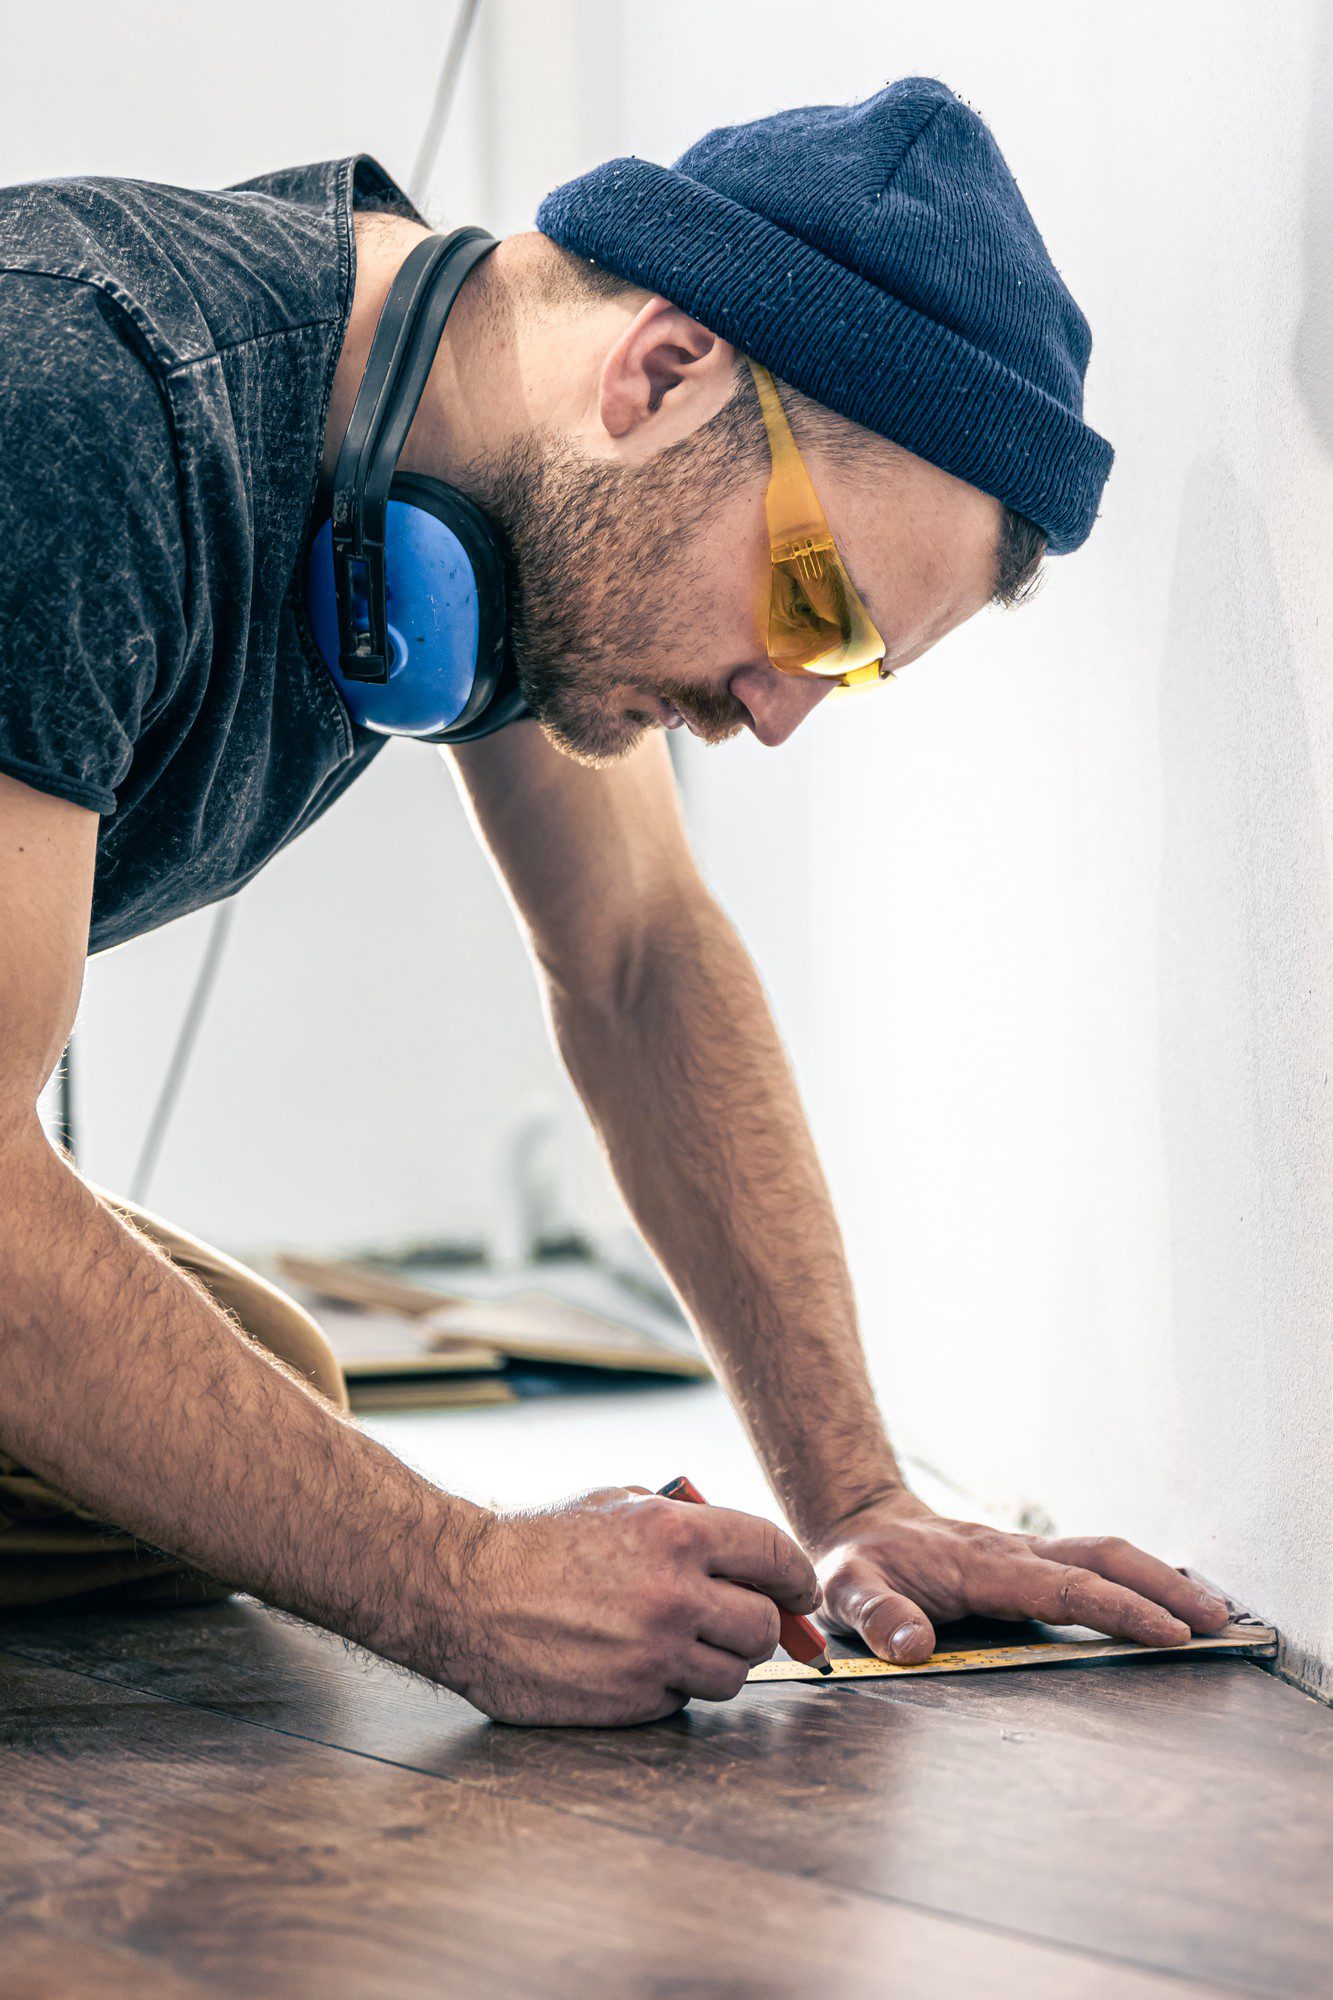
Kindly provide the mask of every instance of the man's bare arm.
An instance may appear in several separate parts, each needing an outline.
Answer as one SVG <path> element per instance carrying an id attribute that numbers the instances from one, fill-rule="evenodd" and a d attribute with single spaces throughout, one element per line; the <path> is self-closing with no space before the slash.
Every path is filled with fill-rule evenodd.
<path id="1" fill-rule="evenodd" d="M 96 826 L 95 815 L 6 779 L 0 781 L 0 933 L 8 942 L 0 974 L 0 1380 L 0 1438 L 13 1455 L 103 1517 L 220 1578 L 245 1586 L 397 1659 L 438 1671 L 445 1666 L 449 1636 L 440 1628 L 440 1562 L 463 1550 L 483 1514 L 436 1491 L 351 1425 L 296 1374 L 247 1339 L 207 1292 L 95 1197 L 41 1131 L 34 1104 L 74 1021 L 87 932 Z"/>
<path id="2" fill-rule="evenodd" d="M 38 1095 L 66 1040 L 77 1003 L 88 924 L 96 827 L 94 815 L 0 776 L 0 1165 L 0 1446 L 103 1519 L 196 1566 L 462 1691 L 490 1713 L 522 1720 L 630 1721 L 670 1712 L 689 1694 L 733 1695 L 752 1660 L 773 1649 L 777 1620 L 772 1604 L 717 1577 L 747 1576 L 796 1609 L 814 1603 L 813 1575 L 798 1549 L 745 1515 L 695 1523 L 706 1512 L 612 1489 L 537 1516 L 505 1518 L 446 1494 L 402 1464 L 242 1331 L 203 1289 L 99 1200 L 47 1141 L 35 1112 Z"/>
<path id="3" fill-rule="evenodd" d="M 564 1058 L 602 1133 L 627 1201 L 680 1289 L 793 1526 L 805 1545 L 816 1548 L 845 1516 L 905 1486 L 869 1384 L 842 1237 L 796 1084 L 755 969 L 732 925 L 711 897 L 688 897 L 659 909 L 654 935 L 612 1017 L 569 988 L 552 989 L 552 1012 Z"/>

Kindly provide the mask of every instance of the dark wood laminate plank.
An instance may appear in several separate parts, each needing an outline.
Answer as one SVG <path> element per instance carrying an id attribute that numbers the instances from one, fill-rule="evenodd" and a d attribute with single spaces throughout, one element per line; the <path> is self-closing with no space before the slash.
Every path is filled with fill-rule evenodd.
<path id="1" fill-rule="evenodd" d="M 671 1724 L 636 1732 L 513 1731 L 489 1727 L 461 1702 L 256 1607 L 236 1606 L 136 1620 L 42 1622 L 0 1634 L 5 1644 L 252 1722 L 446 1777 L 496 1797 L 537 1801 L 581 1818 L 848 1889 L 1254 1994 L 1321 1996 L 1327 1989 L 1330 1822 L 1328 1746 L 1333 1718 L 1293 1689 L 1242 1663 L 1192 1659 L 938 1682 L 891 1682 L 833 1692 L 796 1686 L 755 1689 L 724 1709 L 699 1705 Z"/>
<path id="2" fill-rule="evenodd" d="M 0 1821 L 0 1898 L 6 1920 L 32 1937 L 71 1940 L 68 1982 L 49 1977 L 55 1943 L 33 2000 L 87 2000 L 86 1971 L 132 1953 L 147 1964 L 140 1991 L 156 2000 L 193 2000 L 198 1991 L 246 2000 L 424 2000 L 424 1996 L 587 2000 L 591 1993 L 646 2000 L 778 2000 L 827 1988 L 849 1998 L 954 1991 L 988 2000 L 1219 2000 L 1220 1988 L 1170 1979 L 860 1896 L 794 1875 L 785 1878 L 533 1804 L 278 1733 L 10 1655 L 0 1660 L 0 1704 L 5 1734 Z"/>
<path id="3" fill-rule="evenodd" d="M 1079 1735 L 1164 1751 L 1239 1759 L 1251 1751 L 1261 1759 L 1290 1754 L 1321 1762 L 1333 1778 L 1333 1717 L 1328 1709 L 1255 1663 L 1222 1661 L 1181 1655 L 1118 1662 L 1103 1668 L 1069 1667 L 1042 1673 L 988 1672 L 947 1679 L 900 1679 L 863 1690 L 919 1706 L 1006 1724 L 1018 1714 Z M 1095 1672 L 1095 1699 L 1089 1699 L 1082 1684 L 1087 1671 Z M 1274 1685 L 1288 1688 L 1288 1696 L 1273 1696 Z"/>
<path id="4" fill-rule="evenodd" d="M 1250 1752 L 1264 1762 L 1285 1754 L 1333 1766 L 1333 1713 L 1262 1669 L 1245 1663 L 1183 1655 L 1054 1670 L 976 1673 L 945 1678 L 905 1677 L 836 1690 L 836 1699 L 871 1697 L 1007 1726 L 1021 1717 L 1080 1737 L 1140 1745 L 1162 1755 L 1224 1756 L 1234 1765 Z M 332 1703 L 339 1730 L 377 1721 L 376 1707 L 347 1710 L 346 1697 L 365 1671 L 380 1692 L 396 1678 L 416 1710 L 438 1706 L 436 1692 L 414 1677 L 402 1676 L 298 1622 L 284 1620 L 247 1600 L 236 1599 L 224 1606 L 157 1614 L 58 1614 L 0 1619 L 0 1650 L 101 1673 L 199 1704 L 208 1702 L 210 1677 L 220 1675 L 217 1693 L 230 1710 L 238 1700 Z M 742 1707 L 803 1693 L 801 1688 L 751 1688 L 740 1698 Z M 803 1691 L 828 1700 L 833 1691 L 817 1687 Z M 272 1671 L 284 1677 L 278 1684 L 264 1678 Z"/>
<path id="5" fill-rule="evenodd" d="M 83 1935 L 23 1918 L 6 1917 L 0 1942 L 0 1991 L 6 2000 L 64 2000 L 77 1994 L 80 2000 L 216 2000 L 217 1991 L 123 1947 L 111 1947 Z"/>

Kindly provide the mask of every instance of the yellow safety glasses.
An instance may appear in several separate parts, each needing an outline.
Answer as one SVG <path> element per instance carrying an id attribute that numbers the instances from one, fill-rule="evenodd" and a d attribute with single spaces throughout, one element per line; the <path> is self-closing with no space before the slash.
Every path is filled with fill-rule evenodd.
<path id="1" fill-rule="evenodd" d="M 859 688 L 892 678 L 894 670 L 884 669 L 886 646 L 846 570 L 792 432 L 771 374 L 747 355 L 767 431 L 772 469 L 765 500 L 772 568 L 768 617 L 767 651 L 773 666 L 782 672 L 834 681 L 837 689 Z"/>

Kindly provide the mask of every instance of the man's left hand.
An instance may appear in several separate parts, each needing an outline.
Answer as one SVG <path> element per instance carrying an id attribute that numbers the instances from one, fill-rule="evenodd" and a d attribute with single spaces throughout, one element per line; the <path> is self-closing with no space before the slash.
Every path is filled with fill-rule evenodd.
<path id="1" fill-rule="evenodd" d="M 935 1646 L 934 1623 L 972 1615 L 1085 1626 L 1111 1636 L 1153 1646 L 1183 1644 L 1192 1634 L 1215 1632 L 1229 1617 L 1223 1600 L 1132 1544 L 1115 1537 L 1049 1537 L 1007 1532 L 941 1516 L 905 1491 L 874 1503 L 840 1523 L 835 1534 L 812 1553 L 823 1592 L 820 1617 L 834 1629 L 857 1634 L 878 1656 L 906 1665 L 928 1660 Z"/>

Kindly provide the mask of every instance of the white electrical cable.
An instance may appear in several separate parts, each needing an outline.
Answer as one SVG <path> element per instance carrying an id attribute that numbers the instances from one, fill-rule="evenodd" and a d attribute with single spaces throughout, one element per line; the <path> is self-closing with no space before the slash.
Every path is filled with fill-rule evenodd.
<path id="1" fill-rule="evenodd" d="M 420 206 L 428 193 L 470 39 L 480 8 L 480 0 L 461 0 L 439 75 L 434 101 L 409 180 L 408 191 L 414 203 Z"/>
<path id="2" fill-rule="evenodd" d="M 147 1192 L 211 993 L 234 912 L 234 900 L 229 898 L 220 905 L 214 918 L 186 1010 L 130 1184 L 129 1200 L 142 1206 Z"/>

